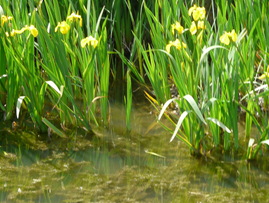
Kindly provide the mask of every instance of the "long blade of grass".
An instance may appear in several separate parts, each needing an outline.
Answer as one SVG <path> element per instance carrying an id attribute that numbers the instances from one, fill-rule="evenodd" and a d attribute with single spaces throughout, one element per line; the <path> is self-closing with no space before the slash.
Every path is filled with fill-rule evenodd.
<path id="1" fill-rule="evenodd" d="M 205 118 L 208 120 L 214 123 L 220 127 L 225 131 L 228 133 L 231 133 L 232 131 L 230 129 L 217 119 L 215 118 L 207 117 L 209 118 Z"/>
<path id="2" fill-rule="evenodd" d="M 155 156 L 160 158 L 164 158 L 165 160 L 166 157 L 161 155 L 154 152 L 153 152 L 146 150 L 145 149 L 145 153 Z"/>
<path id="3" fill-rule="evenodd" d="M 168 106 L 174 101 L 178 98 L 171 98 L 173 99 L 169 99 L 163 106 L 158 117 L 158 120 L 160 120 Z"/>
<path id="4" fill-rule="evenodd" d="M 132 96 L 133 98 L 132 91 L 132 82 L 131 80 L 130 69 L 127 73 L 127 91 L 126 96 L 127 94 L 126 101 L 126 126 L 128 130 L 131 130 L 131 120 L 132 104 Z"/>
<path id="5" fill-rule="evenodd" d="M 221 48 L 219 49 L 224 49 L 228 50 L 228 49 L 222 46 L 218 45 L 213 45 L 215 46 L 212 46 L 205 48 L 202 50 L 203 52 L 201 56 L 199 64 L 200 63 L 201 63 L 206 55 L 207 54 L 212 50 L 214 49 Z"/>
<path id="6" fill-rule="evenodd" d="M 177 133 L 179 130 L 181 126 L 181 125 L 185 118 L 191 111 L 184 111 L 181 115 L 177 123 L 176 127 L 172 136 L 170 140 L 171 143 L 175 137 L 177 134 Z"/>
<path id="7" fill-rule="evenodd" d="M 191 95 L 185 95 L 183 98 L 188 101 L 188 102 L 191 106 L 198 117 L 206 126 L 207 124 L 204 118 L 203 117 L 201 112 L 197 104 Z"/>
<path id="8" fill-rule="evenodd" d="M 97 34 L 100 24 L 103 14 L 104 10 L 105 10 L 105 6 L 104 5 L 99 15 L 98 19 L 96 23 L 95 31 Z"/>
<path id="9" fill-rule="evenodd" d="M 42 116 L 42 121 L 46 126 L 50 128 L 58 135 L 63 138 L 64 138 L 68 137 L 60 130 L 58 128 L 45 118 L 43 117 Z"/>

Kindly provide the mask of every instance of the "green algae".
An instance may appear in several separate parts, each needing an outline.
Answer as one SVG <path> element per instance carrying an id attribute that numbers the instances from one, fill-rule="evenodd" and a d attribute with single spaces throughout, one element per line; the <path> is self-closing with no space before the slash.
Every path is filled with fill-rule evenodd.
<path id="1" fill-rule="evenodd" d="M 74 136 L 68 139 L 59 138 L 53 135 L 49 138 L 45 135 L 37 136 L 35 132 L 28 132 L 17 129 L 1 130 L 0 177 L 0 201 L 5 202 L 265 202 L 269 200 L 269 194 L 267 189 L 269 185 L 269 168 L 266 159 L 254 162 L 250 162 L 228 158 L 223 155 L 219 156 L 214 159 L 206 158 L 197 159 L 189 155 L 189 149 L 182 143 L 178 141 L 169 143 L 170 136 L 159 126 L 149 127 L 155 120 L 155 116 L 142 109 L 137 109 L 133 112 L 132 127 L 131 131 L 126 131 L 124 118 L 120 117 L 122 109 L 115 107 L 112 113 L 110 127 L 94 129 L 96 136 L 85 134 L 81 131 L 73 131 Z"/>

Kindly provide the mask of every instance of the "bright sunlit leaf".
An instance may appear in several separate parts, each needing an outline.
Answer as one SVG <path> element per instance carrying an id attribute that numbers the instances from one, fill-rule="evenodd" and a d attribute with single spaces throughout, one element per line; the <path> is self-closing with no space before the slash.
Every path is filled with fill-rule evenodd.
<path id="1" fill-rule="evenodd" d="M 250 138 L 248 145 L 248 147 L 252 147 L 255 141 L 253 138 Z"/>
<path id="2" fill-rule="evenodd" d="M 265 144 L 269 145 L 269 139 L 268 139 L 266 140 L 265 140 L 260 143 Z"/>
<path id="3" fill-rule="evenodd" d="M 17 101 L 16 108 L 16 117 L 19 118 L 19 115 L 22 103 L 25 97 L 26 96 L 20 96 Z"/>
<path id="4" fill-rule="evenodd" d="M 148 154 L 162 158 L 166 158 L 166 157 L 161 155 L 154 152 L 153 152 L 146 150 L 144 151 Z"/>
<path id="5" fill-rule="evenodd" d="M 181 115 L 179 119 L 173 134 L 170 140 L 171 143 L 175 137 L 177 134 L 177 133 L 179 130 L 181 126 L 181 125 L 185 118 L 191 111 L 184 111 Z"/>
<path id="6" fill-rule="evenodd" d="M 206 119 L 214 123 L 220 127 L 225 131 L 228 133 L 229 133 L 233 132 L 221 122 L 218 120 L 218 119 L 209 117 Z"/>
<path id="7" fill-rule="evenodd" d="M 0 79 L 7 77 L 7 74 L 2 74 L 4 75 L 0 76 Z"/>
<path id="8" fill-rule="evenodd" d="M 207 125 L 207 124 L 204 118 L 203 117 L 201 112 L 197 104 L 194 99 L 191 95 L 185 95 L 183 98 L 187 100 L 188 102 L 192 107 L 194 111 L 201 121 L 206 125 Z"/>
<path id="9" fill-rule="evenodd" d="M 160 120 L 165 111 L 170 104 L 178 98 L 173 98 L 171 99 L 170 99 L 167 101 L 166 102 L 163 106 L 160 113 L 158 117 L 158 120 Z"/>
<path id="10" fill-rule="evenodd" d="M 202 62 L 206 54 L 207 54 L 212 50 L 219 48 L 225 49 L 228 50 L 228 49 L 222 46 L 218 45 L 216 45 L 212 46 L 203 48 L 201 57 L 200 58 L 200 64 Z"/>
<path id="11" fill-rule="evenodd" d="M 4 15 L 4 11 L 2 7 L 1 6 L 0 4 L 0 16 Z"/>
<path id="12" fill-rule="evenodd" d="M 61 90 L 58 88 L 56 84 L 52 81 L 46 81 L 46 83 L 50 86 L 58 93 L 62 96 L 63 91 L 62 87 Z"/>

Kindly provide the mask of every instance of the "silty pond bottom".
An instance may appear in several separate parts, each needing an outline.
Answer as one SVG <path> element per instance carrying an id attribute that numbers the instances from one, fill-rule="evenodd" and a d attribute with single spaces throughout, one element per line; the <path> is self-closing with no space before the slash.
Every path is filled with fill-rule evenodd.
<path id="1" fill-rule="evenodd" d="M 132 125 L 131 131 L 127 132 L 125 127 L 124 108 L 114 105 L 111 112 L 111 125 L 109 129 L 94 129 L 96 135 L 90 137 L 78 132 L 72 141 L 58 140 L 53 138 L 46 140 L 36 139 L 36 135 L 18 130 L 14 134 L 1 129 L 0 176 L 0 202 L 128 202 L 265 202 L 269 202 L 269 168 L 266 159 L 254 163 L 222 157 L 220 161 L 216 161 L 195 158 L 189 155 L 189 149 L 177 139 L 169 144 L 170 136 L 160 125 L 156 124 L 156 115 L 151 114 L 149 108 L 144 106 L 133 110 Z M 20 141 L 10 140 L 10 137 L 20 135 Z M 20 145 L 19 142 L 29 142 L 29 145 Z M 32 139 L 36 141 L 28 141 Z"/>

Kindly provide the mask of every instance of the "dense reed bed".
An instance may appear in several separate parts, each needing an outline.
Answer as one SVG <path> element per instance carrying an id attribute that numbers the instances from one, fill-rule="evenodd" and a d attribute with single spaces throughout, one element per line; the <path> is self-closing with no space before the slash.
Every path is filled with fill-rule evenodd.
<path id="1" fill-rule="evenodd" d="M 61 137 L 66 137 L 65 129 L 74 125 L 89 131 L 92 125 L 109 125 L 109 103 L 113 98 L 108 90 L 115 83 L 122 83 L 119 89 L 125 92 L 112 92 L 121 96 L 126 105 L 126 128 L 131 129 L 130 119 L 133 93 L 132 87 L 134 82 L 144 89 L 146 98 L 160 111 L 158 119 L 161 125 L 163 116 L 170 120 L 174 128 L 164 126 L 172 134 L 171 141 L 176 137 L 188 145 L 192 154 L 199 156 L 209 156 L 215 152 L 234 155 L 243 150 L 247 159 L 253 159 L 267 151 L 268 137 L 268 57 L 268 21 L 267 14 L 269 10 L 268 2 L 255 0 L 239 1 L 210 0 L 204 1 L 181 1 L 177 0 L 165 1 L 124 1 L 118 0 L 110 1 L 82 0 L 75 2 L 65 0 L 61 1 L 8 1 L 4 0 L 1 5 L 0 54 L 1 65 L 0 72 L 0 111 L 2 120 L 14 120 L 25 114 L 29 115 L 36 128 L 44 132 L 49 128 Z M 241 136 L 237 126 L 240 121 L 245 123 L 245 132 Z M 257 133 L 252 133 L 253 128 L 257 128 Z"/>

